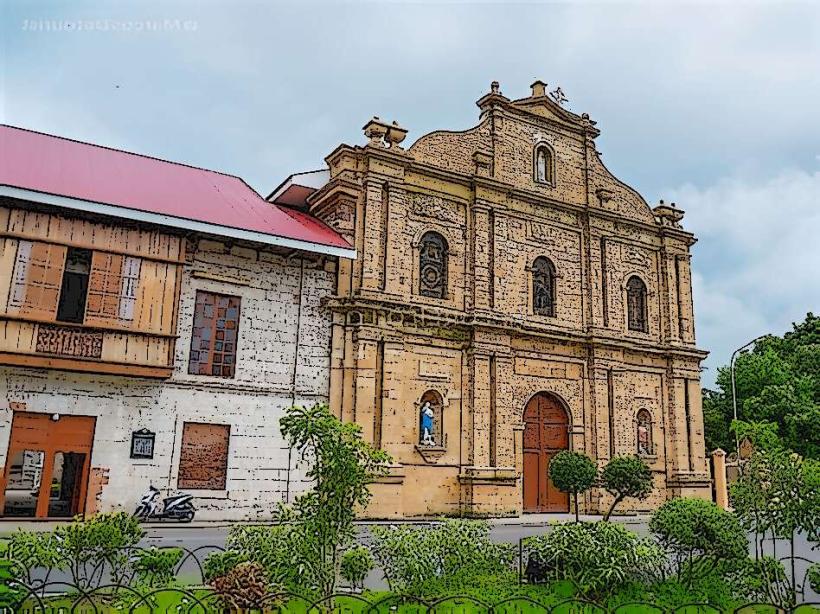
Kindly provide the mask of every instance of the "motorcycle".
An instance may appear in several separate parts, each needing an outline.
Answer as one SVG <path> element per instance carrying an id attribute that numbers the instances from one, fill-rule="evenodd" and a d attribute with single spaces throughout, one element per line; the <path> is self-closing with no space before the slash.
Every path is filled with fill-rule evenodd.
<path id="1" fill-rule="evenodd" d="M 164 498 L 160 508 L 160 491 L 151 484 L 148 490 L 143 495 L 135 510 L 133 515 L 141 521 L 172 519 L 184 522 L 190 522 L 194 519 L 195 511 L 192 501 L 194 496 L 186 493 L 178 493 Z"/>

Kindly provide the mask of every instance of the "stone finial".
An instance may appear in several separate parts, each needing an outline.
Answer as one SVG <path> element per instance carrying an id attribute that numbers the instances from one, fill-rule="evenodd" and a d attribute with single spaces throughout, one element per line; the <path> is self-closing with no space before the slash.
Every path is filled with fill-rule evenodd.
<path id="1" fill-rule="evenodd" d="M 684 211 L 676 207 L 674 203 L 670 205 L 665 204 L 663 200 L 660 200 L 658 205 L 653 208 L 653 214 L 660 225 L 665 226 L 669 226 L 675 228 L 682 228 L 680 223 L 684 216 Z"/>
<path id="2" fill-rule="evenodd" d="M 491 93 L 494 94 L 499 94 L 500 92 L 499 87 L 500 89 L 500 85 L 498 81 L 492 81 L 491 84 Z"/>
<path id="3" fill-rule="evenodd" d="M 369 140 L 368 145 L 375 146 L 383 146 L 383 140 L 387 134 L 391 126 L 381 121 L 376 115 L 363 127 L 364 134 Z"/>
<path id="4" fill-rule="evenodd" d="M 400 144 L 406 137 L 408 130 L 403 128 L 395 121 L 388 127 L 387 135 L 383 138 L 390 148 L 395 147 L 400 149 Z"/>
<path id="5" fill-rule="evenodd" d="M 531 97 L 542 97 L 546 95 L 547 85 L 546 83 L 540 80 L 537 80 L 531 84 Z"/>

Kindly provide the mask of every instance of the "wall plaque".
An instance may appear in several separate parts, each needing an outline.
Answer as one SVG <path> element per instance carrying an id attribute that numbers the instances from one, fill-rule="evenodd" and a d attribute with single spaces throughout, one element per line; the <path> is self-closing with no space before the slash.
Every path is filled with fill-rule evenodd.
<path id="1" fill-rule="evenodd" d="M 132 433 L 131 448 L 131 459 L 153 459 L 154 453 L 155 433 L 143 428 Z"/>

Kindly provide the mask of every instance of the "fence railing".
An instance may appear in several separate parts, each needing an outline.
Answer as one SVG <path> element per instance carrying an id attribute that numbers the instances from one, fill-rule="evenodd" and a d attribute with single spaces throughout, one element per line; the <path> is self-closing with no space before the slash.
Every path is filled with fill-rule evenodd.
<path id="1" fill-rule="evenodd" d="M 453 595 L 435 598 L 395 593 L 387 594 L 338 591 L 331 595 L 317 598 L 286 592 L 272 592 L 238 604 L 233 594 L 206 585 L 204 558 L 215 552 L 225 552 L 223 547 L 204 545 L 192 549 L 177 545 L 170 547 L 183 552 L 174 569 L 174 577 L 185 584 L 153 588 L 138 585 L 135 569 L 126 567 L 127 573 L 112 574 L 113 560 L 91 561 L 54 561 L 51 567 L 27 567 L 18 561 L 11 560 L 12 579 L 0 585 L 0 614 L 8 612 L 38 614 L 94 614 L 106 612 L 172 612 L 176 614 L 245 611 L 260 612 L 335 612 L 366 613 L 406 611 L 410 613 L 481 612 L 505 614 L 523 612 L 559 614 L 580 613 L 628 614 L 647 612 L 685 614 L 723 612 L 709 603 L 692 603 L 670 608 L 649 602 L 635 602 L 611 607 L 581 598 L 567 599 L 558 603 L 543 603 L 531 595 L 524 594 L 523 585 L 549 580 L 543 571 L 532 566 L 526 537 L 518 543 L 518 582 L 523 594 L 494 602 L 471 595 Z M 820 601 L 806 603 L 809 558 L 785 556 L 779 559 L 787 570 L 792 562 L 800 562 L 801 570 L 794 583 L 798 606 L 790 608 L 763 602 L 750 602 L 731 611 L 737 613 L 765 612 L 778 613 L 820 611 Z M 139 552 L 150 548 L 133 547 L 117 552 L 113 558 L 134 560 Z"/>
<path id="2" fill-rule="evenodd" d="M 206 614 L 231 612 L 324 614 L 330 612 L 357 614 L 377 614 L 399 612 L 426 614 L 462 613 L 515 614 L 526 612 L 536 614 L 727 614 L 750 614 L 754 612 L 800 614 L 820 610 L 820 602 L 802 604 L 794 608 L 783 608 L 760 602 L 750 602 L 729 610 L 722 610 L 708 603 L 694 602 L 670 608 L 646 601 L 637 601 L 610 607 L 586 599 L 570 598 L 551 604 L 545 604 L 530 596 L 514 596 L 495 602 L 468 595 L 453 595 L 437 598 L 400 594 L 368 596 L 354 593 L 340 592 L 318 598 L 311 598 L 290 592 L 271 592 L 249 603 L 236 604 L 230 594 L 220 593 L 209 587 L 169 587 L 143 591 L 117 584 L 99 586 L 89 590 L 61 582 L 56 582 L 34 588 L 13 582 L 11 587 L 22 592 L 14 602 L 0 606 L 0 612 L 20 614 L 108 614 L 114 612 L 133 614 L 172 612 L 176 614 Z"/>

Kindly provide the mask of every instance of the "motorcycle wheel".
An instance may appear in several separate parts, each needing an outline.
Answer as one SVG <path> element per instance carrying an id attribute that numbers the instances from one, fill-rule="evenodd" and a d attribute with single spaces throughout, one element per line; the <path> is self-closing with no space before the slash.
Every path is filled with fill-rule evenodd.
<path id="1" fill-rule="evenodd" d="M 190 510 L 181 515 L 181 521 L 187 523 L 191 523 L 194 518 L 194 511 Z"/>

